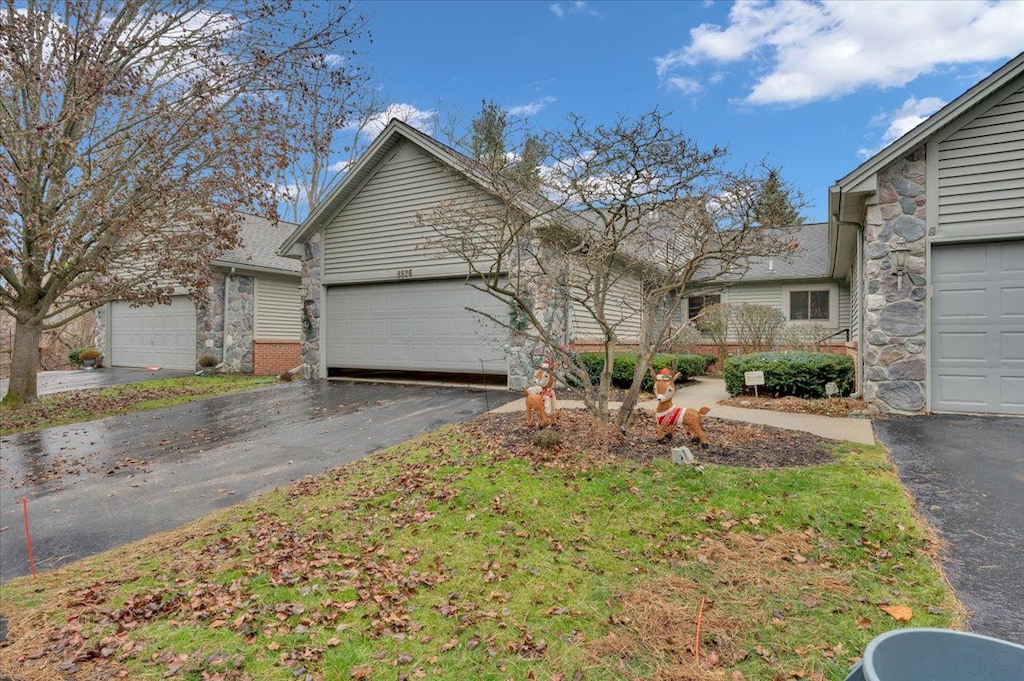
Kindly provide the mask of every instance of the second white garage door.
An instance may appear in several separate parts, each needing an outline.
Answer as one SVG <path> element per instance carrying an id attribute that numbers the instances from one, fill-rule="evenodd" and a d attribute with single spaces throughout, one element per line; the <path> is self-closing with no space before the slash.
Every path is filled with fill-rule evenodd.
<path id="1" fill-rule="evenodd" d="M 140 367 L 155 366 L 168 369 L 191 370 L 195 368 L 197 339 L 196 312 L 195 306 L 187 296 L 174 296 L 170 305 L 132 308 L 125 302 L 113 302 L 111 313 L 111 345 L 107 362 L 112 366 Z"/>
<path id="2" fill-rule="evenodd" d="M 339 286 L 328 288 L 325 333 L 327 367 L 339 368 L 456 373 L 483 373 L 503 375 L 507 373 L 506 346 L 508 335 L 506 330 L 470 311 L 466 307 L 484 310 L 501 320 L 507 317 L 508 309 L 504 303 L 465 284 L 464 280 L 413 281 L 383 284 Z"/>
<path id="3" fill-rule="evenodd" d="M 1024 240 L 987 243 L 937 246 L 932 249 L 933 294 L 932 301 L 932 340 L 933 410 L 948 412 L 974 412 L 1024 415 Z"/>

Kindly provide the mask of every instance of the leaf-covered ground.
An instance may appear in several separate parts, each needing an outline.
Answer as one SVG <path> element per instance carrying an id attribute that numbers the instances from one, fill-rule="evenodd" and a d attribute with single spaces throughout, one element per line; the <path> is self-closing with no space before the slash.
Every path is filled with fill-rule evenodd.
<path id="1" fill-rule="evenodd" d="M 527 446 L 513 434 L 538 435 L 488 420 L 450 428 L 285 488 L 193 525 L 39 577 L 5 584 L 0 600 L 9 635 L 0 649 L 0 672 L 16 679 L 577 679 L 840 679 L 871 637 L 900 624 L 882 608 L 906 607 L 915 626 L 957 626 L 960 611 L 932 564 L 933 544 L 917 522 L 880 447 L 831 448 L 818 464 L 758 469 L 705 463 L 704 470 L 670 464 L 665 450 L 632 456 L 585 444 L 587 430 L 564 432 L 562 446 Z M 725 431 L 711 430 L 713 441 L 726 442 Z"/>
<path id="2" fill-rule="evenodd" d="M 560 410 L 556 427 L 546 430 L 536 430 L 525 427 L 523 415 L 518 413 L 498 414 L 476 422 L 468 427 L 483 438 L 516 452 L 524 452 L 528 457 L 531 450 L 546 446 L 555 449 L 561 454 L 570 453 L 575 456 L 588 452 L 610 453 L 620 458 L 642 463 L 668 458 L 671 447 L 688 446 L 699 462 L 743 467 L 774 468 L 820 464 L 833 459 L 833 446 L 821 438 L 808 433 L 709 417 L 705 417 L 702 422 L 709 444 L 705 449 L 680 431 L 671 439 L 659 442 L 654 439 L 657 428 L 655 417 L 651 412 L 639 409 L 634 412 L 626 435 L 603 436 L 591 426 L 590 417 L 580 410 Z"/>

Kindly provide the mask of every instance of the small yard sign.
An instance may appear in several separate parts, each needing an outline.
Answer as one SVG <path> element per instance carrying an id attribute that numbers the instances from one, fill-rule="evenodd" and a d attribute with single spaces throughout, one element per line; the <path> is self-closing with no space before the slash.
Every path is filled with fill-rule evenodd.
<path id="1" fill-rule="evenodd" d="M 758 395 L 757 387 L 765 384 L 764 371 L 748 371 L 744 373 L 745 382 L 746 386 L 754 386 L 756 398 Z"/>

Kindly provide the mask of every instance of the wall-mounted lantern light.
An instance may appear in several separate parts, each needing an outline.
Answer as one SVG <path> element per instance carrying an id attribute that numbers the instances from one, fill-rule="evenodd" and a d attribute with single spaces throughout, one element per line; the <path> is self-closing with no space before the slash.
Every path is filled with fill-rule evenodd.
<path id="1" fill-rule="evenodd" d="M 897 277 L 898 289 L 901 289 L 902 281 L 902 275 L 906 272 L 906 268 L 911 250 L 904 239 L 900 238 L 889 248 L 889 257 L 891 273 Z"/>

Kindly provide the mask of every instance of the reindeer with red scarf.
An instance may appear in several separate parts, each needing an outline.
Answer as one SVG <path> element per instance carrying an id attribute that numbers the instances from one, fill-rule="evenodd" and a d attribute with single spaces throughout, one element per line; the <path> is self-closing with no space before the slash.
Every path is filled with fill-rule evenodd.
<path id="1" fill-rule="evenodd" d="M 535 416 L 539 426 L 555 425 L 556 419 L 556 399 L 553 387 L 555 382 L 554 363 L 550 360 L 544 362 L 534 373 L 534 385 L 523 389 L 526 403 L 526 425 L 532 426 Z"/>
<path id="2" fill-rule="evenodd" d="M 678 372 L 674 374 L 667 368 L 663 368 L 656 375 L 652 369 L 650 374 L 654 380 L 655 392 L 657 401 L 656 414 L 658 426 L 656 440 L 661 441 L 667 437 L 671 438 L 675 431 L 677 426 L 681 426 L 700 442 L 702 447 L 708 447 L 708 442 L 702 427 L 702 417 L 711 410 L 707 407 L 703 407 L 698 410 L 686 407 L 678 407 L 673 404 L 673 398 L 676 390 L 675 381 L 681 376 Z"/>

